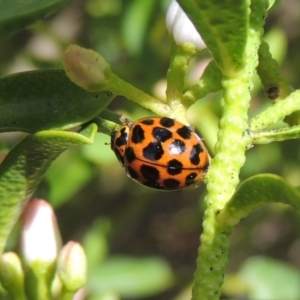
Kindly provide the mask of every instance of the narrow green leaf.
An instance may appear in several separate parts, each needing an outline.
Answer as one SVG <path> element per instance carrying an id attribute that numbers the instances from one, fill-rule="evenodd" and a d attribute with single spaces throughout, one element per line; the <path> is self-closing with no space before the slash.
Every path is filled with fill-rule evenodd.
<path id="1" fill-rule="evenodd" d="M 270 143 L 276 141 L 284 141 L 290 139 L 299 139 L 300 137 L 300 126 L 295 126 L 291 127 L 286 127 L 272 130 L 255 132 L 250 132 L 250 136 L 251 136 L 253 144 L 265 144 Z"/>
<path id="2" fill-rule="evenodd" d="M 71 82 L 65 74 L 64 70 L 49 69 L 49 70 L 32 71 L 14 74 L 0 79 L 0 132 L 11 131 L 35 132 L 50 129 L 68 129 L 82 124 L 89 121 L 95 117 L 110 103 L 113 98 L 112 93 L 104 91 L 94 93 L 88 92 Z"/>
<path id="3" fill-rule="evenodd" d="M 40 19 L 41 19 L 60 8 L 70 1 L 70 0 L 27 0 L 28 1 L 20 0 L 0 0 L 0 38 L 3 38 L 13 34 Z"/>
<path id="4" fill-rule="evenodd" d="M 251 177 L 244 181 L 219 215 L 221 221 L 227 225 L 233 226 L 239 222 L 241 218 L 248 216 L 252 212 L 269 203 L 277 202 L 290 205 L 296 210 L 300 212 L 300 194 L 297 189 L 288 184 L 282 177 L 271 174 L 262 174 Z"/>
<path id="5" fill-rule="evenodd" d="M 91 124 L 89 136 L 80 134 L 75 132 L 55 131 L 43 131 L 27 136 L 10 151 L 0 166 L 0 252 L 2 252 L 9 234 L 20 214 L 25 204 L 31 197 L 41 180 L 44 174 L 52 162 L 56 159 L 58 155 L 70 146 L 84 144 L 91 144 L 97 129 L 97 125 Z M 85 133 L 88 131 L 85 128 Z"/>

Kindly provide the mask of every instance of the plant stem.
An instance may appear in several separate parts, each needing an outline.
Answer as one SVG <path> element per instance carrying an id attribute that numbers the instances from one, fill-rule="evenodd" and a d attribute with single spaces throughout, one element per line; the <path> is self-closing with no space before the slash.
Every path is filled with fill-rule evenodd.
<path id="1" fill-rule="evenodd" d="M 227 257 L 229 245 L 229 237 L 233 229 L 228 226 L 218 226 L 218 215 L 226 203 L 232 196 L 239 181 L 238 177 L 240 169 L 244 163 L 245 159 L 245 150 L 251 142 L 250 138 L 243 135 L 247 127 L 247 110 L 250 102 L 249 85 L 253 72 L 252 64 L 248 66 L 250 72 L 243 72 L 243 78 L 238 77 L 234 79 L 224 78 L 222 82 L 225 90 L 223 106 L 224 113 L 220 123 L 219 139 L 216 148 L 216 155 L 213 160 L 208 174 L 207 187 L 208 193 L 205 199 L 206 209 L 203 226 L 203 232 L 201 236 L 201 245 L 197 262 L 197 269 L 195 275 L 195 284 L 193 290 L 193 300 L 209 300 L 218 299 L 225 269 L 227 262 Z"/>
<path id="2" fill-rule="evenodd" d="M 148 109 L 159 115 L 166 116 L 170 113 L 170 107 L 163 102 L 153 97 L 137 88 L 120 78 L 116 74 L 112 74 L 110 78 L 110 82 L 105 88 L 111 91 L 117 95 L 121 95 L 125 97 L 130 100 L 131 100 Z"/>
<path id="3" fill-rule="evenodd" d="M 189 107 L 193 104 L 198 100 L 203 98 L 207 95 L 211 93 L 219 91 L 222 89 L 221 84 L 222 75 L 215 62 L 211 61 L 207 66 L 198 82 L 194 85 L 187 91 L 183 94 L 182 99 L 183 103 L 185 107 Z"/>
<path id="4" fill-rule="evenodd" d="M 298 90 L 291 94 L 283 100 L 277 102 L 272 106 L 262 112 L 251 120 L 250 126 L 250 130 L 254 132 L 258 132 L 267 127 L 274 124 L 278 121 L 283 119 L 291 114 L 300 110 L 300 91 Z M 300 117 L 299 120 L 300 122 Z"/>
<path id="5" fill-rule="evenodd" d="M 186 118 L 186 109 L 193 103 L 187 103 L 190 105 L 185 106 L 182 100 L 182 97 L 184 88 L 185 76 L 188 69 L 189 63 L 192 58 L 197 52 L 195 47 L 193 44 L 187 43 L 181 45 L 177 45 L 171 36 L 171 50 L 170 65 L 167 74 L 167 88 L 166 93 L 168 106 L 171 108 L 171 114 L 168 115 L 174 118 L 185 124 L 189 124 Z"/>
<path id="6" fill-rule="evenodd" d="M 208 193 L 205 199 L 206 208 L 203 225 L 203 229 L 197 262 L 197 268 L 194 276 L 195 282 L 192 293 L 192 300 L 215 300 L 219 299 L 221 293 L 220 288 L 222 284 L 226 266 L 229 246 L 229 237 L 232 231 L 232 227 L 218 219 L 219 214 L 234 193 L 239 180 L 239 171 L 245 161 L 245 151 L 251 144 L 251 140 L 250 136 L 244 134 L 248 126 L 247 122 L 248 120 L 247 112 L 251 98 L 250 91 L 252 88 L 252 78 L 254 70 L 258 63 L 258 57 L 257 53 L 261 38 L 263 21 L 265 14 L 266 4 L 262 1 L 251 1 L 251 14 L 247 42 L 245 46 L 244 59 L 244 64 L 238 73 L 228 76 L 223 76 L 222 85 L 224 89 L 224 95 L 222 103 L 223 111 L 223 115 L 220 121 L 220 129 L 218 135 L 218 141 L 215 148 L 216 154 L 212 161 L 210 169 L 207 175 L 207 187 Z"/>

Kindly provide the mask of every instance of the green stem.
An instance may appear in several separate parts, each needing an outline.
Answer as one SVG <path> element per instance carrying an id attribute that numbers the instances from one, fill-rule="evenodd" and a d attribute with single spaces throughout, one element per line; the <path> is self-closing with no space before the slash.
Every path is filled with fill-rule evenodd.
<path id="1" fill-rule="evenodd" d="M 170 65 L 167 74 L 167 88 L 166 92 L 167 98 L 167 105 L 171 108 L 171 112 L 168 116 L 176 119 L 185 124 L 189 124 L 186 118 L 186 112 L 187 108 L 182 100 L 183 90 L 184 90 L 185 78 L 189 65 L 190 61 L 197 51 L 194 45 L 190 43 L 186 43 L 182 45 L 177 45 L 171 36 L 171 50 Z M 190 107 L 190 103 L 186 102 Z"/>
<path id="2" fill-rule="evenodd" d="M 215 148 L 216 153 L 207 176 L 207 189 L 208 193 L 205 199 L 206 208 L 203 225 L 203 229 L 197 262 L 197 268 L 195 274 L 195 282 L 192 293 L 192 300 L 215 300 L 219 299 L 220 293 L 220 288 L 222 284 L 226 266 L 229 246 L 229 237 L 232 231 L 232 227 L 225 225 L 219 220 L 218 216 L 235 191 L 236 187 L 239 182 L 239 172 L 245 161 L 245 151 L 251 144 L 251 138 L 244 133 L 248 126 L 247 122 L 248 120 L 247 112 L 251 98 L 250 91 L 252 88 L 252 78 L 254 70 L 258 63 L 258 57 L 257 53 L 261 38 L 262 30 L 262 23 L 264 19 L 266 6 L 263 1 L 258 0 L 251 3 L 251 15 L 244 55 L 244 65 L 240 71 L 234 75 L 232 73 L 234 68 L 229 72 L 230 76 L 224 76 L 222 83 L 224 90 L 224 96 L 222 104 L 223 110 L 223 115 L 220 121 L 220 129 L 218 135 L 218 141 Z"/>
<path id="3" fill-rule="evenodd" d="M 229 245 L 229 237 L 232 231 L 232 227 L 222 226 L 218 226 L 218 215 L 226 203 L 232 196 L 239 181 L 239 171 L 245 160 L 245 149 L 250 145 L 251 139 L 242 135 L 247 127 L 247 111 L 250 102 L 249 85 L 253 72 L 252 65 L 249 65 L 249 72 L 243 72 L 244 76 L 233 79 L 229 78 L 224 78 L 222 82 L 225 90 L 223 107 L 224 113 L 220 123 L 219 140 L 216 146 L 216 155 L 213 160 L 208 174 L 207 187 L 208 193 L 205 199 L 206 209 L 203 226 L 203 232 L 201 236 L 201 245 L 197 262 L 197 269 L 195 275 L 195 284 L 193 290 L 193 300 L 209 300 L 218 299 L 225 269 L 227 262 L 227 257 Z"/>
<path id="4" fill-rule="evenodd" d="M 168 105 L 144 92 L 125 81 L 113 73 L 110 78 L 110 82 L 106 86 L 105 88 L 111 91 L 117 95 L 121 95 L 132 101 L 133 101 L 159 115 L 166 116 L 170 113 L 170 108 Z"/>
<path id="5" fill-rule="evenodd" d="M 196 54 L 196 50 L 194 45 L 188 43 L 183 45 L 177 45 L 171 36 L 171 50 L 170 65 L 167 74 L 167 88 L 166 92 L 168 105 L 172 108 L 176 108 L 180 105 L 184 87 L 185 76 L 188 69 L 189 63 L 192 57 Z"/>
<path id="6" fill-rule="evenodd" d="M 211 61 L 206 68 L 203 74 L 198 82 L 187 91 L 186 91 L 182 97 L 182 100 L 185 107 L 189 107 L 193 104 L 198 100 L 203 98 L 210 93 L 214 92 L 219 91 L 222 89 L 221 83 L 222 75 L 219 69 L 214 61 Z"/>
<path id="7" fill-rule="evenodd" d="M 51 292 L 51 285 L 54 277 L 56 266 L 56 262 L 51 263 L 39 261 L 35 261 L 31 266 L 26 265 L 25 276 L 26 293 L 30 300 L 52 300 L 53 298 Z"/>
<path id="8" fill-rule="evenodd" d="M 297 90 L 281 101 L 276 102 L 275 104 L 262 112 L 258 115 L 253 118 L 250 122 L 250 130 L 253 132 L 258 132 L 267 127 L 276 123 L 277 121 L 282 120 L 287 116 L 295 112 L 300 110 L 300 90 Z"/>

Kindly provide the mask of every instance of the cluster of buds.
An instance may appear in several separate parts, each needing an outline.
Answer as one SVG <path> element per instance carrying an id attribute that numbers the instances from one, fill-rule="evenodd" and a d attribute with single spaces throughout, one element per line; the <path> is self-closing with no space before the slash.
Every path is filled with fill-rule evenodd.
<path id="1" fill-rule="evenodd" d="M 55 215 L 52 208 L 46 201 L 39 199 L 35 199 L 27 204 L 22 215 L 21 236 L 21 253 L 20 258 L 16 253 L 10 252 L 4 253 L 0 258 L 0 282 L 12 299 L 24 300 L 29 299 L 51 299 L 58 296 L 62 299 L 73 299 L 74 295 L 83 287 L 86 281 L 86 259 L 84 251 L 80 244 L 76 242 L 69 242 L 62 247 L 61 239 Z"/>

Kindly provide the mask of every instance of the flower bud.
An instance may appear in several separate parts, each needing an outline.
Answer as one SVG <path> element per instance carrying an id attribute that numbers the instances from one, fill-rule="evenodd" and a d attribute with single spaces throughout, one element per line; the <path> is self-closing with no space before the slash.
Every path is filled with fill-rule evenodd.
<path id="1" fill-rule="evenodd" d="M 0 256 L 0 281 L 2 286 L 7 290 L 10 295 L 12 299 L 25 299 L 24 288 L 24 274 L 19 257 L 15 253 L 11 252 L 7 252 Z"/>
<path id="2" fill-rule="evenodd" d="M 106 60 L 102 56 L 96 52 L 92 50 L 83 48 L 75 45 L 71 45 L 67 50 L 63 58 L 64 63 L 64 67 L 67 75 L 74 83 L 87 90 L 91 92 L 97 92 L 108 88 L 112 73 L 110 66 Z"/>
<path id="3" fill-rule="evenodd" d="M 166 24 L 168 31 L 172 34 L 176 44 L 178 45 L 182 45 L 185 43 L 190 43 L 194 44 L 197 50 L 200 51 L 206 48 L 206 46 L 202 39 L 200 35 L 193 24 L 177 2 L 177 1 L 173 0 L 170 5 L 167 12 L 166 19 Z"/>
<path id="4" fill-rule="evenodd" d="M 45 201 L 40 199 L 36 199 L 28 203 L 24 210 L 22 217 L 21 250 L 25 261 L 27 265 L 31 266 L 37 261 L 42 263 L 51 264 L 56 261 L 56 259 L 58 252 L 61 247 L 61 240 L 58 227 L 54 213 L 51 206 Z"/>
<path id="5" fill-rule="evenodd" d="M 85 254 L 82 246 L 78 243 L 71 241 L 64 246 L 59 254 L 57 265 L 57 273 L 60 280 L 63 286 L 63 288 L 69 292 L 75 292 L 84 286 L 86 282 L 87 272 L 87 263 Z"/>

